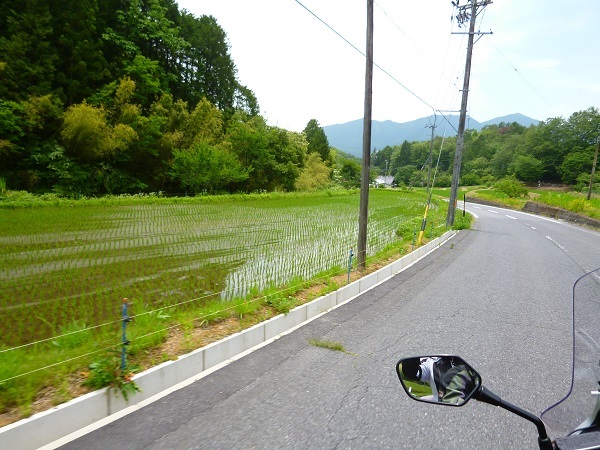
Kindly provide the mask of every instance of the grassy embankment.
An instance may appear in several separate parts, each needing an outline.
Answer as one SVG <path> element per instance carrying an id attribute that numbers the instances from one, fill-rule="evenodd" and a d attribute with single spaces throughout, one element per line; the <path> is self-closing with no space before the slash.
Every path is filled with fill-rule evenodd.
<path id="1" fill-rule="evenodd" d="M 592 195 L 588 201 L 585 194 L 575 191 L 538 188 L 530 189 L 526 195 L 519 197 L 513 198 L 497 190 L 479 187 L 464 187 L 460 189 L 458 198 L 460 207 L 464 195 L 491 201 L 512 209 L 521 210 L 528 201 L 532 201 L 550 206 L 561 208 L 572 212 L 596 219 L 600 219 L 600 196 L 597 194 Z M 449 198 L 449 189 L 434 189 L 434 194 L 440 197 Z"/>

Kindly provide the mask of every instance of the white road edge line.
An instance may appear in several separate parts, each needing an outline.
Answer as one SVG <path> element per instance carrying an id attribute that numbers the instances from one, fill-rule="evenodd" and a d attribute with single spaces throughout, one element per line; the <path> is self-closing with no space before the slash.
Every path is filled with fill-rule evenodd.
<path id="1" fill-rule="evenodd" d="M 348 303 L 387 281 L 399 273 L 404 271 L 411 267 L 447 243 L 457 235 L 459 231 L 455 231 L 452 235 L 438 245 L 419 257 L 388 277 L 376 283 L 368 288 L 301 323 L 249 349 L 195 375 L 185 380 L 146 399 L 131 405 L 122 410 L 101 419 L 84 427 L 38 448 L 37 450 L 54 450 L 87 434 L 111 423 L 162 398 L 199 380 L 243 357 L 263 347 L 296 330 L 330 312 Z"/>

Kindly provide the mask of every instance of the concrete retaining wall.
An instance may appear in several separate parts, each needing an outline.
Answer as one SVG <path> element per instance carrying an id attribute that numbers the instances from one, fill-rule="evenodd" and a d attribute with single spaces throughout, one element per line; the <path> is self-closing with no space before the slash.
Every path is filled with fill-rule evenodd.
<path id="1" fill-rule="evenodd" d="M 134 406 L 147 402 L 153 397 L 160 398 L 160 393 L 168 390 L 180 384 L 184 385 L 202 377 L 205 372 L 277 337 L 301 325 L 354 298 L 403 270 L 451 238 L 456 232 L 450 231 L 411 253 L 383 268 L 320 298 L 292 310 L 286 315 L 280 315 L 236 334 L 180 357 L 174 361 L 169 361 L 135 376 L 134 380 L 142 391 L 130 396 L 128 403 L 121 395 L 108 389 L 103 389 L 90 393 L 49 410 L 6 426 L 0 429 L 0 449 L 36 449 L 52 443 L 68 435 Z"/>
<path id="2" fill-rule="evenodd" d="M 542 215 L 567 221 L 571 223 L 579 223 L 596 229 L 600 229 L 600 220 L 584 216 L 561 208 L 549 206 L 534 202 L 528 201 L 523 208 L 523 211 L 539 215 Z"/>

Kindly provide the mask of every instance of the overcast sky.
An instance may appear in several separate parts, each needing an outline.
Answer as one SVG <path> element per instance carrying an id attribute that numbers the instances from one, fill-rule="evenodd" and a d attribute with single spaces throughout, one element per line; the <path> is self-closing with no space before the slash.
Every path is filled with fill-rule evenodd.
<path id="1" fill-rule="evenodd" d="M 196 15 L 212 15 L 228 35 L 231 53 L 241 82 L 255 92 L 263 115 L 269 124 L 300 132 L 311 118 L 317 119 L 321 127 L 363 118 L 365 75 L 365 57 L 320 21 L 317 16 L 364 54 L 366 45 L 366 0 L 178 0 L 180 9 L 186 9 Z M 484 33 L 474 47 L 468 113 L 479 122 L 514 113 L 520 113 L 538 120 L 561 116 L 566 119 L 574 112 L 600 105 L 600 0 L 495 0 L 478 15 L 477 29 Z M 466 53 L 467 35 L 450 33 L 468 31 L 467 27 L 459 28 L 451 18 L 455 12 L 450 0 L 374 0 L 374 60 L 384 71 L 374 68 L 373 97 L 373 120 L 403 122 L 430 115 L 434 110 L 459 111 Z"/>

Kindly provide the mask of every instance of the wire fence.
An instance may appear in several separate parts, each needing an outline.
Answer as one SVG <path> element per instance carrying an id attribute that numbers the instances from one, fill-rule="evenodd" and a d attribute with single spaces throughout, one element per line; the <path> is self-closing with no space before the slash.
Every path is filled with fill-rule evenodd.
<path id="1" fill-rule="evenodd" d="M 295 297 L 302 290 L 311 290 L 310 296 L 336 289 L 349 281 L 358 255 L 354 251 L 357 231 L 355 198 L 341 196 L 306 206 L 286 199 L 279 203 L 229 202 L 226 209 L 219 205 L 135 205 L 88 208 L 78 217 L 78 207 L 63 216 L 63 208 L 56 209 L 37 233 L 0 234 L 0 313 L 0 324 L 5 331 L 0 338 L 0 404 L 9 405 L 31 402 L 40 388 L 74 375 L 78 382 L 85 382 L 97 361 L 121 357 L 121 371 L 127 366 L 124 357 L 130 354 L 133 361 L 149 349 L 160 347 L 173 334 L 231 318 L 239 321 L 265 308 L 275 315 L 297 305 Z M 381 190 L 372 194 L 366 260 L 370 265 L 377 253 L 400 241 L 410 244 L 410 236 L 420 223 L 419 216 L 425 204 L 426 196 Z M 123 298 L 129 298 L 126 327 L 120 314 Z M 26 390 L 29 399 L 22 399 Z M 35 211 L 43 216 L 47 211 Z"/>
<path id="2" fill-rule="evenodd" d="M 179 321 L 136 336 L 137 341 L 173 330 L 194 322 L 203 322 L 214 316 L 220 316 L 234 311 L 245 305 L 261 304 L 269 297 L 275 297 L 292 293 L 313 285 L 325 282 L 333 277 L 348 273 L 348 284 L 350 280 L 350 274 L 352 270 L 354 259 L 357 255 L 351 248 L 348 268 L 331 271 L 313 279 L 271 291 L 267 294 L 261 295 L 237 302 L 233 305 L 222 307 L 204 314 L 196 315 L 186 320 Z M 91 331 L 107 327 L 114 327 L 118 325 L 123 325 L 131 321 L 133 326 L 138 319 L 144 316 L 155 315 L 167 310 L 172 310 L 193 303 L 197 303 L 209 296 L 203 296 L 168 305 L 129 316 L 127 312 L 123 313 L 121 309 L 115 312 L 115 320 L 58 335 L 51 338 L 43 339 L 10 348 L 0 349 L 0 354 L 24 349 L 28 347 L 35 347 L 79 334 L 85 334 Z M 107 341 L 95 343 L 101 348 L 72 357 L 61 360 L 30 370 L 0 380 L 0 384 L 20 378 L 64 364 L 119 348 L 126 341 L 128 346 L 131 342 L 125 338 L 125 330 L 123 327 L 123 339 L 120 344 L 115 341 L 111 346 Z M 371 263 L 376 257 L 372 256 L 366 258 L 367 264 Z M 126 365 L 123 361 L 122 368 Z"/>

